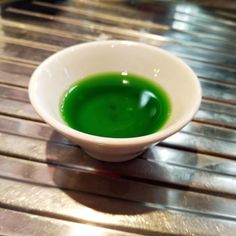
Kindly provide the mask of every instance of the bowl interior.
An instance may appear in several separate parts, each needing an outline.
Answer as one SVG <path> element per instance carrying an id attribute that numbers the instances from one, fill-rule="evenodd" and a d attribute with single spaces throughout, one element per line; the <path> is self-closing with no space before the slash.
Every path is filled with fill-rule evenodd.
<path id="1" fill-rule="evenodd" d="M 30 85 L 30 94 L 31 100 L 34 100 L 33 104 L 37 106 L 36 110 L 44 118 L 45 114 L 62 123 L 64 123 L 60 115 L 59 106 L 61 99 L 65 91 L 76 81 L 80 80 L 86 76 L 102 72 L 121 72 L 125 71 L 131 73 L 143 76 L 158 83 L 168 94 L 170 98 L 172 106 L 172 110 L 170 118 L 163 128 L 168 128 L 178 121 L 182 119 L 189 113 L 198 108 L 200 97 L 200 90 L 199 83 L 191 70 L 180 60 L 176 57 L 160 49 L 143 44 L 125 41 L 107 41 L 103 42 L 98 42 L 82 44 L 68 48 L 55 54 L 42 63 L 35 72 L 32 77 Z"/>

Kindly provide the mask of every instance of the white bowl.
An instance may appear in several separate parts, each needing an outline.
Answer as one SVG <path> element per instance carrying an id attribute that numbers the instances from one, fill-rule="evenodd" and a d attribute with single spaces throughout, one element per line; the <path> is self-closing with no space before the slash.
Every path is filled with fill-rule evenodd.
<path id="1" fill-rule="evenodd" d="M 133 158 L 141 153 L 152 145 L 157 143 L 178 131 L 190 121 L 199 107 L 201 100 L 201 89 L 199 81 L 191 69 L 177 57 L 159 48 L 136 42 L 124 41 L 104 41 L 92 42 L 76 45 L 65 49 L 51 56 L 47 59 L 36 69 L 31 78 L 29 86 L 29 96 L 32 104 L 40 116 L 50 125 L 58 131 L 81 146 L 82 149 L 93 157 L 104 161 L 117 162 L 128 160 Z M 77 131 L 69 127 L 63 120 L 60 114 L 59 105 L 64 92 L 75 82 L 89 75 L 104 72 L 112 72 L 115 71 L 126 72 L 139 75 L 158 83 L 167 93 L 171 101 L 172 109 L 169 119 L 161 130 L 149 135 L 132 138 L 108 138 L 91 135 Z"/>

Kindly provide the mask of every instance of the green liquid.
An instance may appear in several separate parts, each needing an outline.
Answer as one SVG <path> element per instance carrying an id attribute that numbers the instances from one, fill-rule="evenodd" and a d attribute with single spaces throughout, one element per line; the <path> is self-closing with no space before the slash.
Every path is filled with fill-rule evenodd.
<path id="1" fill-rule="evenodd" d="M 103 137 L 122 138 L 136 137 L 150 134 L 155 132 L 163 126 L 169 117 L 171 108 L 169 99 L 165 91 L 152 82 L 136 75 L 131 74 L 115 73 L 108 73 L 92 75 L 81 80 L 67 90 L 62 100 L 60 107 L 61 114 L 65 122 L 72 128 L 85 133 Z"/>

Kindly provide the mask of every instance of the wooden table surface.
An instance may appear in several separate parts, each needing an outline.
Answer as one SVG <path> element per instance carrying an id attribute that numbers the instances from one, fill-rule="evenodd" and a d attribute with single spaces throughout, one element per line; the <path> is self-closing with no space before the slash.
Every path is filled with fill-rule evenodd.
<path id="1" fill-rule="evenodd" d="M 197 5 L 188 2 L 168 1 L 99 1 L 87 0 L 49 1 L 36 0 L 32 1 L 3 1 L 0 6 L 0 188 L 0 235 L 50 235 L 55 236 L 90 235 L 236 235 L 236 65 L 236 7 L 227 7 L 226 3 L 220 6 L 214 3 L 214 7 Z M 65 47 L 84 42 L 105 39 L 122 39 L 138 41 L 166 49 L 182 58 L 197 74 L 201 83 L 203 94 L 201 106 L 193 120 L 183 129 L 134 160 L 124 163 L 114 164 L 97 161 L 88 156 L 78 147 L 56 132 L 40 119 L 32 107 L 29 101 L 27 88 L 30 76 L 38 64 L 53 53 Z"/>

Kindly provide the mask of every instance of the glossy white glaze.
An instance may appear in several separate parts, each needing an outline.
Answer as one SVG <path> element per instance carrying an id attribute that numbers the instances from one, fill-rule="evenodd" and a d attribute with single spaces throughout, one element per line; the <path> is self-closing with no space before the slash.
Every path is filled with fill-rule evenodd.
<path id="1" fill-rule="evenodd" d="M 36 70 L 32 75 L 29 86 L 29 95 L 32 104 L 42 118 L 59 132 L 80 145 L 84 150 L 97 159 L 114 162 L 125 161 L 133 158 L 153 144 L 157 143 L 178 131 L 190 121 L 199 107 L 201 100 L 201 88 L 198 79 L 190 68 L 178 58 L 170 53 L 156 47 L 136 42 L 112 40 L 86 43 L 70 47 L 59 52 L 46 59 Z M 114 71 L 132 73 L 140 75 L 154 81 L 167 91 L 171 100 L 172 106 L 172 111 L 169 120 L 161 130 L 152 134 L 135 138 L 105 138 L 86 134 L 75 130 L 67 126 L 63 121 L 60 115 L 59 107 L 60 101 L 64 93 L 72 83 L 89 75 L 101 72 L 112 72 Z"/>

